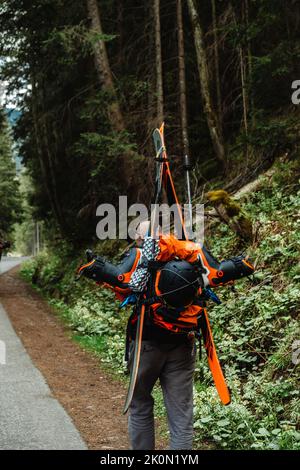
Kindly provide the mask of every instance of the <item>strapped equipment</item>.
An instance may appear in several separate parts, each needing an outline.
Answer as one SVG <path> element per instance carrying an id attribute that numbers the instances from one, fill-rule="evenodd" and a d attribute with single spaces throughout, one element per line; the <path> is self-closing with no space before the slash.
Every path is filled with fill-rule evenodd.
<path id="1" fill-rule="evenodd" d="M 85 276 L 99 283 L 104 283 L 113 288 L 120 294 L 130 294 L 131 290 L 129 286 L 129 282 L 132 275 L 136 268 L 141 257 L 141 250 L 138 248 L 132 248 L 125 254 L 120 263 L 119 262 L 116 266 L 102 257 L 98 256 L 88 263 L 80 267 L 78 271 L 79 275 L 83 274 Z"/>
<path id="2" fill-rule="evenodd" d="M 154 239 L 155 228 L 152 227 L 151 237 L 146 237 L 142 249 L 132 248 L 118 265 L 114 265 L 101 257 L 97 257 L 79 269 L 78 273 L 112 288 L 123 301 L 122 305 L 135 304 L 134 311 L 128 322 L 126 343 L 128 347 L 132 326 L 136 328 L 135 348 L 128 392 L 124 408 L 124 414 L 128 410 L 133 394 L 138 371 L 144 320 L 177 334 L 193 335 L 199 339 L 201 330 L 211 372 L 222 403 L 226 405 L 230 403 L 230 396 L 216 352 L 204 299 L 211 298 L 216 302 L 221 302 L 210 288 L 231 283 L 235 280 L 253 273 L 254 268 L 244 255 L 238 256 L 218 262 L 206 248 L 189 241 L 180 206 L 177 197 L 166 154 L 162 125 L 160 129 L 156 129 L 153 134 L 156 152 L 156 188 L 154 202 L 159 202 L 163 186 L 166 191 L 169 204 L 175 204 L 183 229 L 184 241 L 162 236 L 158 241 Z M 186 158 L 187 180 L 190 167 Z"/>
<path id="3" fill-rule="evenodd" d="M 158 271 L 155 286 L 155 290 L 157 295 L 162 298 L 167 305 L 174 308 L 185 308 L 192 304 L 199 292 L 199 288 L 203 287 L 202 279 L 197 270 L 196 267 L 184 260 L 175 260 L 167 263 Z"/>

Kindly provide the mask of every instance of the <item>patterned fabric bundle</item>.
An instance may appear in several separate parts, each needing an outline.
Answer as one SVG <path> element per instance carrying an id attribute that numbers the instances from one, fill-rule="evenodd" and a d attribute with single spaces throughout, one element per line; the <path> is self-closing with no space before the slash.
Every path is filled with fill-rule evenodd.
<path id="1" fill-rule="evenodd" d="M 159 241 L 151 237 L 146 237 L 143 244 L 142 255 L 141 259 L 136 269 L 132 274 L 130 279 L 129 286 L 133 292 L 138 293 L 142 293 L 146 288 L 149 280 L 150 274 L 148 269 L 148 265 L 150 261 L 155 261 L 160 251 L 159 246 Z"/>

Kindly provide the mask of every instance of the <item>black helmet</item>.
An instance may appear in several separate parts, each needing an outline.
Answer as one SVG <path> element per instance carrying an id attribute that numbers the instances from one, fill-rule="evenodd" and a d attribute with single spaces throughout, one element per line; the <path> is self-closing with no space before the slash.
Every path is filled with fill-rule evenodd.
<path id="1" fill-rule="evenodd" d="M 190 305 L 196 297 L 200 282 L 199 274 L 196 268 L 186 261 L 182 260 L 174 260 L 165 264 L 165 266 L 159 271 L 161 272 L 158 284 L 159 293 L 157 294 L 162 296 L 162 299 L 169 305 L 174 308 L 183 307 Z"/>

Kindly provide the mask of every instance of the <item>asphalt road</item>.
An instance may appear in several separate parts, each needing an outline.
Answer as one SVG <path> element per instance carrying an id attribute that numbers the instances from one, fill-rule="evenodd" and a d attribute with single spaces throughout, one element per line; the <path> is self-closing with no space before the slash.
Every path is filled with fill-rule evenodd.
<path id="1" fill-rule="evenodd" d="M 64 449 L 68 450 L 75 449 L 83 450 L 87 448 L 71 419 L 59 402 L 54 398 L 43 376 L 34 365 L 13 328 L 3 307 L 0 302 L 0 437 L 0 450 L 9 449 L 19 450 L 30 449 Z M 23 258 L 4 258 L 1 262 L 1 274 L 22 262 Z"/>
<path id="2" fill-rule="evenodd" d="M 26 257 L 7 257 L 3 256 L 0 262 L 0 274 L 2 274 L 7 271 L 20 264 L 24 261 L 30 258 Z"/>

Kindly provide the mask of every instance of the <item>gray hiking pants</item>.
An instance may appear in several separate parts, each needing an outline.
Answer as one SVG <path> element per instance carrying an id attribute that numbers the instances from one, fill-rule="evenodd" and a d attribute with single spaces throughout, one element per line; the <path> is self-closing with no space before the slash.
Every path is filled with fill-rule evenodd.
<path id="1" fill-rule="evenodd" d="M 151 393 L 158 378 L 162 388 L 170 432 L 170 449 L 174 450 L 181 449 L 191 449 L 193 436 L 193 374 L 194 376 L 196 350 L 194 341 L 178 345 L 170 344 L 159 344 L 151 340 L 142 342 L 139 371 L 133 398 L 129 411 L 128 425 L 132 450 L 150 450 L 155 449 L 155 439 L 153 405 L 154 401 Z M 129 368 L 131 366 L 134 349 L 134 342 L 130 346 Z"/>

